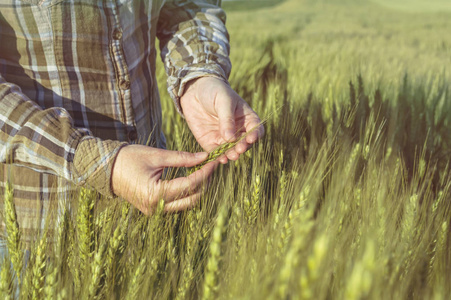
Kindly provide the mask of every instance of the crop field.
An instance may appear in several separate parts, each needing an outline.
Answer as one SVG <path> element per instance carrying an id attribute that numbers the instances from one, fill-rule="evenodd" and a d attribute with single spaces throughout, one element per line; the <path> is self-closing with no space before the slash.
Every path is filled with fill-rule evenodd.
<path id="1" fill-rule="evenodd" d="M 231 41 L 232 72 L 229 83 L 257 112 L 265 122 L 266 135 L 237 161 L 219 167 L 199 204 L 194 209 L 177 214 L 164 214 L 161 201 L 153 216 L 147 217 L 120 200 L 108 201 L 87 188 L 76 194 L 58 219 L 55 212 L 48 216 L 46 229 L 33 243 L 24 245 L 17 225 L 11 188 L 4 195 L 5 210 L 0 217 L 8 229 L 7 245 L 9 250 L 2 264 L 0 275 L 0 297 L 45 299 L 448 299 L 451 294 L 451 172 L 449 163 L 451 156 L 451 4 L 442 0 L 307 0 L 261 1 L 248 0 L 246 4 L 224 0 Z M 169 149 L 196 151 L 199 147 L 165 91 L 165 75 L 160 62 L 158 73 L 163 110 L 163 124 Z M 169 172 L 168 176 L 178 176 L 187 171 L 180 169 Z"/>

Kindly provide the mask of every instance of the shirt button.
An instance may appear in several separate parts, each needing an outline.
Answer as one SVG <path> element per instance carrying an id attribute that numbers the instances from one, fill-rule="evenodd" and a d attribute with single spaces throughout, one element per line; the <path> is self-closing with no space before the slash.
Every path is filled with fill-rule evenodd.
<path id="1" fill-rule="evenodd" d="M 120 88 L 124 90 L 126 90 L 130 89 L 131 84 L 129 80 L 122 79 L 120 82 Z"/>
<path id="2" fill-rule="evenodd" d="M 119 29 L 115 29 L 113 32 L 113 39 L 116 40 L 120 40 L 122 37 L 122 31 Z"/>
<path id="3" fill-rule="evenodd" d="M 128 138 L 130 142 L 133 141 L 137 140 L 138 137 L 137 132 L 136 130 L 131 130 L 128 134 Z"/>

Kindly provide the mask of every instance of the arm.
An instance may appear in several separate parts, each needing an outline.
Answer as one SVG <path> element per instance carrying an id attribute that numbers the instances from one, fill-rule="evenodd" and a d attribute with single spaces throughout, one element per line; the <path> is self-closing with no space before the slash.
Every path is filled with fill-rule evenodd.
<path id="1" fill-rule="evenodd" d="M 0 76 L 0 162 L 25 166 L 40 172 L 45 172 L 59 176 L 80 185 L 85 183 L 93 187 L 103 194 L 112 196 L 110 182 L 112 164 L 120 147 L 124 144 L 117 141 L 103 141 L 92 136 L 89 130 L 81 128 L 75 128 L 69 114 L 62 108 L 53 108 L 42 110 L 39 106 L 24 95 L 18 86 L 7 82 Z"/>
<path id="2" fill-rule="evenodd" d="M 118 141 L 105 141 L 93 136 L 89 130 L 75 127 L 68 112 L 62 108 L 54 107 L 44 110 L 20 91 L 19 86 L 7 82 L 0 76 L 0 162 L 24 166 L 39 172 L 54 174 L 81 185 L 87 184 L 105 195 L 120 195 L 147 214 L 151 209 L 162 196 L 168 201 L 167 210 L 178 210 L 193 205 L 200 196 L 200 186 L 213 171 L 214 163 L 199 172 L 188 177 L 169 181 L 161 180 L 161 175 L 165 167 L 176 166 L 193 166 L 203 161 L 206 154 L 197 155 L 169 151 L 131 144 L 123 148 L 125 144 Z M 1 36 L 6 36 L 14 43 L 15 34 Z"/>
<path id="3" fill-rule="evenodd" d="M 168 92 L 174 100 L 178 111 L 182 114 L 182 109 L 180 105 L 180 98 L 184 93 L 185 87 L 188 82 L 201 77 L 215 77 L 226 82 L 230 73 L 231 65 L 229 58 L 229 36 L 225 26 L 226 17 L 224 12 L 219 6 L 220 0 L 194 0 L 190 1 L 180 0 L 168 0 L 161 10 L 157 30 L 157 36 L 160 41 L 161 56 L 163 60 L 168 77 Z"/>
<path id="4" fill-rule="evenodd" d="M 87 129 L 74 127 L 71 117 L 64 109 L 55 107 L 43 110 L 23 94 L 18 86 L 5 82 L 0 75 L 0 163 L 11 163 L 31 168 L 39 172 L 46 172 L 57 175 L 81 185 L 87 184 L 106 196 L 119 195 L 146 214 L 150 214 L 162 196 L 167 202 L 165 208 L 169 211 L 182 210 L 195 204 L 200 197 L 202 192 L 200 188 L 212 173 L 216 165 L 212 162 L 190 176 L 167 181 L 160 178 L 165 167 L 190 167 L 198 164 L 206 159 L 207 153 L 196 154 L 163 150 L 139 145 L 127 145 L 118 141 L 104 140 L 93 137 Z"/>
<path id="5" fill-rule="evenodd" d="M 200 145 L 207 151 L 211 151 L 220 145 L 234 140 L 237 136 L 248 133 L 253 129 L 257 128 L 219 160 L 222 163 L 227 163 L 228 159 L 235 160 L 264 134 L 264 129 L 258 116 L 240 96 L 230 88 L 227 81 L 231 68 L 229 57 L 229 38 L 225 25 L 225 13 L 219 6 L 220 1 L 214 0 L 195 0 L 191 1 L 177 0 L 171 0 L 161 10 L 157 34 L 160 40 L 161 53 L 168 76 L 168 91 L 175 102 L 179 112 L 183 114 L 190 128 Z"/>
<path id="6" fill-rule="evenodd" d="M 106 196 L 119 195 L 146 214 L 150 214 L 162 196 L 167 202 L 165 208 L 169 211 L 178 211 L 194 205 L 201 196 L 201 186 L 212 173 L 216 165 L 212 162 L 190 176 L 167 181 L 160 178 L 165 167 L 190 167 L 198 164 L 206 159 L 207 153 L 196 154 L 163 150 L 139 145 L 127 145 L 118 141 L 104 140 L 93 137 L 87 129 L 74 127 L 70 115 L 63 109 L 58 107 L 43 110 L 23 94 L 18 86 L 5 82 L 0 75 L 0 163 L 11 163 L 31 168 L 39 172 L 46 172 L 57 175 L 81 185 L 87 184 Z"/>

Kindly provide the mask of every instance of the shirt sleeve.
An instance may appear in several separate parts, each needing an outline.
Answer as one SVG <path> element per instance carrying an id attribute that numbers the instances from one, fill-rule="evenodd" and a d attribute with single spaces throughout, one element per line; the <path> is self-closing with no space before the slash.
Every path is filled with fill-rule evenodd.
<path id="1" fill-rule="evenodd" d="M 186 83 L 199 77 L 212 76 L 219 78 L 227 82 L 231 70 L 229 38 L 225 25 L 226 18 L 225 13 L 220 7 L 220 0 L 168 0 L 161 10 L 157 30 L 157 36 L 160 41 L 161 54 L 168 77 L 167 84 L 169 93 L 175 102 L 177 109 L 181 114 L 180 98 L 183 94 Z"/>
<path id="2" fill-rule="evenodd" d="M 27 167 L 39 172 L 45 172 L 62 177 L 79 185 L 87 184 L 106 196 L 112 196 L 111 185 L 111 173 L 114 160 L 121 146 L 125 144 L 117 141 L 105 141 L 95 137 L 88 129 L 74 127 L 72 118 L 65 109 L 56 107 L 44 110 L 22 93 L 19 86 L 6 82 L 0 74 L 0 163 L 13 164 Z"/>

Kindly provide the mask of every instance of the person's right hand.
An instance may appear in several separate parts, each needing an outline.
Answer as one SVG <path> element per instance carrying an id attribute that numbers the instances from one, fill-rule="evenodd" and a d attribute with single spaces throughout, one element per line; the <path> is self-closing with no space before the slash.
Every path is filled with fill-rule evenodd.
<path id="1" fill-rule="evenodd" d="M 161 177 L 165 168 L 170 167 L 192 167 L 206 160 L 208 154 L 204 152 L 196 153 L 173 151 L 166 150 L 139 145 L 129 145 L 120 149 L 115 161 L 112 173 L 112 189 L 115 194 L 125 199 L 145 214 L 149 215 L 154 211 L 160 199 L 165 199 L 165 211 L 180 211 L 191 207 L 195 205 L 199 199 L 202 193 L 202 187 L 214 170 L 218 164 L 217 162 L 208 163 L 199 170 L 186 177 L 177 178 L 172 180 L 162 180 Z"/>

